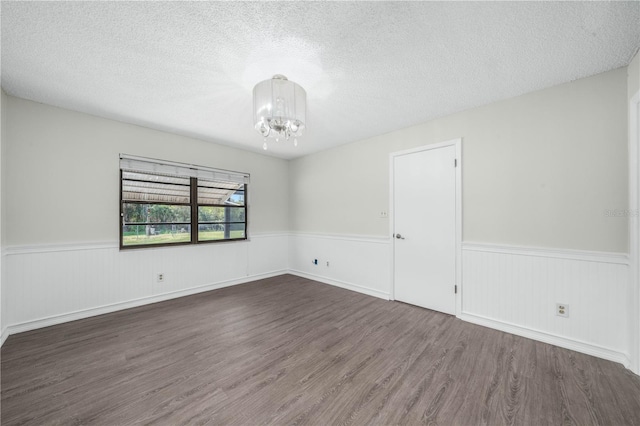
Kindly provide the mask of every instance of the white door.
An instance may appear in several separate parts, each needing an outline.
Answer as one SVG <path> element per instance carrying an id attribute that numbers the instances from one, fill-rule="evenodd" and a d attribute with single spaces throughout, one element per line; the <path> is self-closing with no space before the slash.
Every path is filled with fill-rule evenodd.
<path id="1" fill-rule="evenodd" d="M 456 252 L 456 148 L 453 144 L 400 155 L 392 157 L 393 164 L 394 260 L 394 299 L 449 314 L 455 314 Z"/>

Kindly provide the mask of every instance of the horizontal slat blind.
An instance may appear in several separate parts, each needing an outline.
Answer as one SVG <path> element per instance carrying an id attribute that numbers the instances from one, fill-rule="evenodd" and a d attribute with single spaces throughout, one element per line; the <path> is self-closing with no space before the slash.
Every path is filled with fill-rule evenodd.
<path id="1" fill-rule="evenodd" d="M 165 176 L 186 177 L 195 177 L 202 180 L 230 182 L 242 184 L 248 184 L 251 176 L 247 173 L 242 173 L 225 170 L 187 164 L 183 163 L 169 162 L 165 161 L 132 156 L 120 154 L 120 169 L 125 171 L 160 174 Z"/>
<path id="2" fill-rule="evenodd" d="M 179 203 L 187 204 L 190 203 L 190 179 L 183 177 L 171 177 L 149 173 L 131 172 L 122 170 L 122 201 L 137 201 L 162 202 L 170 204 Z"/>
<path id="3" fill-rule="evenodd" d="M 198 204 L 209 205 L 244 205 L 244 185 L 239 183 L 215 181 L 198 180 L 198 188 L 197 192 L 198 196 Z"/>

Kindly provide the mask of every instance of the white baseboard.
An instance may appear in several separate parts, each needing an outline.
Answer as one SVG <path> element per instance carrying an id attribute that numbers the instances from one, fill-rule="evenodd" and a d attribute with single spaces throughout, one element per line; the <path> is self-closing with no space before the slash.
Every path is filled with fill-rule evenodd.
<path id="1" fill-rule="evenodd" d="M 521 327 L 516 325 L 476 315 L 465 313 L 456 316 L 461 320 L 508 333 L 554 345 L 560 347 L 616 362 L 620 363 L 628 369 L 630 365 L 630 359 L 627 354 L 599 346 L 540 331 Z"/>
<path id="2" fill-rule="evenodd" d="M 2 346 L 8 337 L 9 336 L 9 332 L 8 328 L 5 327 L 2 331 L 0 335 L 0 347 L 2 347 Z"/>
<path id="3" fill-rule="evenodd" d="M 2 333 L 2 343 L 10 335 L 46 327 L 63 323 L 105 314 L 136 307 L 186 296 L 209 291 L 285 274 L 288 270 L 279 270 L 231 280 L 194 287 L 187 289 L 171 292 L 161 294 L 98 307 L 40 319 L 21 323 L 8 326 Z"/>
<path id="4" fill-rule="evenodd" d="M 331 285 L 356 292 L 380 298 L 386 300 L 390 300 L 390 295 L 388 293 L 358 285 L 337 280 L 327 278 L 317 275 L 295 270 L 289 270 L 288 273 L 294 275 L 316 281 Z"/>

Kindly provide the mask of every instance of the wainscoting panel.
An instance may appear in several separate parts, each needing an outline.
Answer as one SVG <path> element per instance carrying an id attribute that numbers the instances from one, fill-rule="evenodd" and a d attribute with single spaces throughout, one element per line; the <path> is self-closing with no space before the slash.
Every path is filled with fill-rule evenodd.
<path id="1" fill-rule="evenodd" d="M 285 273 L 288 267 L 288 235 L 258 235 L 247 241 L 191 246 L 167 247 L 120 251 L 116 243 L 28 247 L 14 247 L 6 250 L 4 258 L 7 285 L 2 296 L 11 302 L 6 307 L 5 318 L 9 333 L 13 333 L 186 295 Z M 157 278 L 159 272 L 165 276 L 161 283 Z"/>
<path id="2" fill-rule="evenodd" d="M 289 234 L 270 234 L 268 235 L 251 236 L 251 244 L 248 245 L 249 268 L 248 273 L 250 276 L 264 273 L 265 271 L 284 270 L 288 270 L 289 252 Z"/>
<path id="3" fill-rule="evenodd" d="M 387 238 L 379 237 L 336 236 L 308 234 L 293 234 L 290 238 L 290 250 L 289 265 L 291 273 L 312 279 L 389 300 L 390 295 L 391 273 L 391 241 Z M 317 265 L 312 262 L 317 259 Z"/>
<path id="4" fill-rule="evenodd" d="M 463 248 L 463 268 L 462 319 L 609 359 L 628 365 L 627 319 L 626 300 L 630 293 L 628 277 L 628 257 L 623 254 L 617 254 L 523 248 L 464 243 Z M 569 318 L 556 315 L 556 303 L 569 304 Z"/>
<path id="5" fill-rule="evenodd" d="M 3 338 L 10 334 L 272 276 L 290 273 L 384 299 L 390 299 L 392 280 L 392 240 L 384 237 L 339 236 L 306 234 L 271 234 L 253 236 L 249 241 L 204 245 L 120 251 L 115 243 L 6 248 L 3 257 L 3 300 L 9 301 L 3 308 Z M 527 248 L 486 244 L 464 243 L 462 253 L 462 311 L 457 315 L 460 319 L 612 360 L 629 365 L 629 319 L 627 299 L 631 296 L 628 255 L 619 254 Z M 555 315 L 556 303 L 569 304 L 569 318 Z M 164 273 L 164 282 L 158 282 L 157 273 Z"/>

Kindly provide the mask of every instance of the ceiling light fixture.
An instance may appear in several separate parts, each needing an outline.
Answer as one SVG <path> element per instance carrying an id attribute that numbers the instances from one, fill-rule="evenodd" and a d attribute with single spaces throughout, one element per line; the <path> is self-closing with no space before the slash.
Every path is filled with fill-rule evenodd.
<path id="1" fill-rule="evenodd" d="M 297 138 L 302 136 L 306 120 L 306 92 L 301 86 L 289 80 L 285 76 L 277 74 L 271 79 L 260 82 L 253 88 L 254 116 L 255 129 L 264 137 L 263 149 L 267 151 L 267 137 L 273 137 L 278 143 L 281 138 L 288 140 L 293 137 L 295 147 L 298 143 Z"/>

